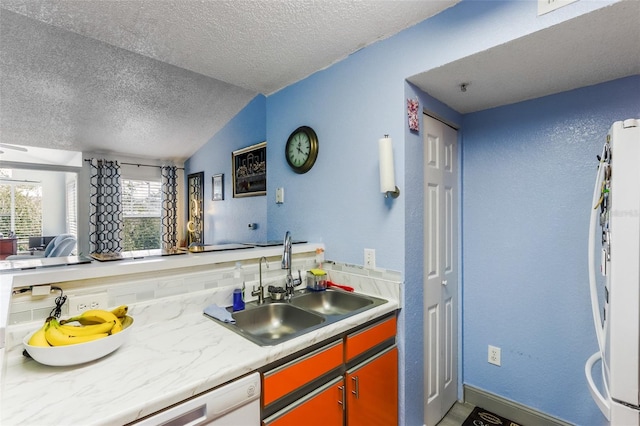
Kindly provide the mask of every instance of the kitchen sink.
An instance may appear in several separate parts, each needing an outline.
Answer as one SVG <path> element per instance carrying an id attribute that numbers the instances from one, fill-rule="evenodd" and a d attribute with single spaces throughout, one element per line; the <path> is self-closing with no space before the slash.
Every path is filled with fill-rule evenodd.
<path id="1" fill-rule="evenodd" d="M 261 346 L 275 345 L 334 323 L 387 302 L 386 300 L 366 295 L 350 293 L 339 290 L 327 290 L 318 292 L 304 290 L 296 292 L 289 301 L 275 301 L 267 298 L 263 304 L 259 304 L 255 301 L 246 303 L 245 310 L 231 313 L 236 323 L 226 323 L 210 317 L 214 321 L 253 342 Z"/>
<path id="2" fill-rule="evenodd" d="M 345 292 L 328 290 L 330 291 L 311 292 L 305 293 L 292 298 L 291 303 L 292 305 L 310 310 L 325 315 L 344 315 L 375 303 L 371 298 Z"/>
<path id="3" fill-rule="evenodd" d="M 321 316 L 299 308 L 287 303 L 270 303 L 268 304 L 258 305 L 242 311 L 234 312 L 232 315 L 236 322 L 235 326 L 240 330 L 240 334 L 251 336 L 251 340 L 256 340 L 261 344 L 274 344 L 296 336 L 303 330 L 311 328 L 325 322 L 325 318 Z"/>

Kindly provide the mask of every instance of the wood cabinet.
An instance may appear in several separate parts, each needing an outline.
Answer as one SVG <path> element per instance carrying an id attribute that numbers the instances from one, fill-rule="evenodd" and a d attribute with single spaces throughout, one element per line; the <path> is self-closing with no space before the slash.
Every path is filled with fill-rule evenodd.
<path id="1" fill-rule="evenodd" d="M 395 345 L 396 319 L 393 315 L 351 333 L 347 333 L 338 340 L 263 373 L 263 415 L 267 416 L 263 421 L 263 426 L 296 426 L 300 425 L 337 426 L 377 426 L 394 426 L 398 424 L 398 351 Z"/>
<path id="2" fill-rule="evenodd" d="M 17 252 L 17 238 L 0 238 L 0 260 L 4 260 L 7 256 L 11 255 L 15 255 Z"/>

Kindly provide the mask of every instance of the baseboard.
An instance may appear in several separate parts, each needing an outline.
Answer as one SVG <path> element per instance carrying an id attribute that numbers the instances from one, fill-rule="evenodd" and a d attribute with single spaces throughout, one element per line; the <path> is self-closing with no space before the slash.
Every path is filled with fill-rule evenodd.
<path id="1" fill-rule="evenodd" d="M 463 384 L 464 394 L 464 401 L 483 408 L 490 411 L 524 425 L 549 426 L 573 426 L 573 425 L 526 406 L 474 387 Z"/>

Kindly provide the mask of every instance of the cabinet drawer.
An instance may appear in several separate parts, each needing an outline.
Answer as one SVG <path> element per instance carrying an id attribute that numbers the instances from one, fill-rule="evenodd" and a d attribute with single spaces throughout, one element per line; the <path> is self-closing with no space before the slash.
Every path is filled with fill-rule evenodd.
<path id="1" fill-rule="evenodd" d="M 299 359 L 293 361 L 263 374 L 263 406 L 267 406 L 282 397 L 325 374 L 332 370 L 341 366 L 343 362 L 343 345 L 342 341 L 338 341 L 321 348 Z"/>
<path id="2" fill-rule="evenodd" d="M 348 362 L 364 352 L 385 341 L 392 338 L 396 335 L 396 318 L 394 316 L 379 323 L 374 324 L 362 330 L 346 336 L 345 358 L 345 362 Z"/>
<path id="3" fill-rule="evenodd" d="M 343 425 L 343 420 L 344 400 L 345 396 L 344 389 L 344 378 L 338 377 L 305 397 L 271 416 L 263 421 L 264 426 L 324 426 Z"/>

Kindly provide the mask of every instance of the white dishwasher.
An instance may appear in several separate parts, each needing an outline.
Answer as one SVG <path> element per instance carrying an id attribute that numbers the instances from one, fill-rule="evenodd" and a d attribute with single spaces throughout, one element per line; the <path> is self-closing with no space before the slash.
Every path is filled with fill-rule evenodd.
<path id="1" fill-rule="evenodd" d="M 138 426 L 194 426 L 199 425 L 228 426 L 260 426 L 260 376 L 258 372 L 247 376 L 183 402 L 152 415 L 134 424 Z"/>

